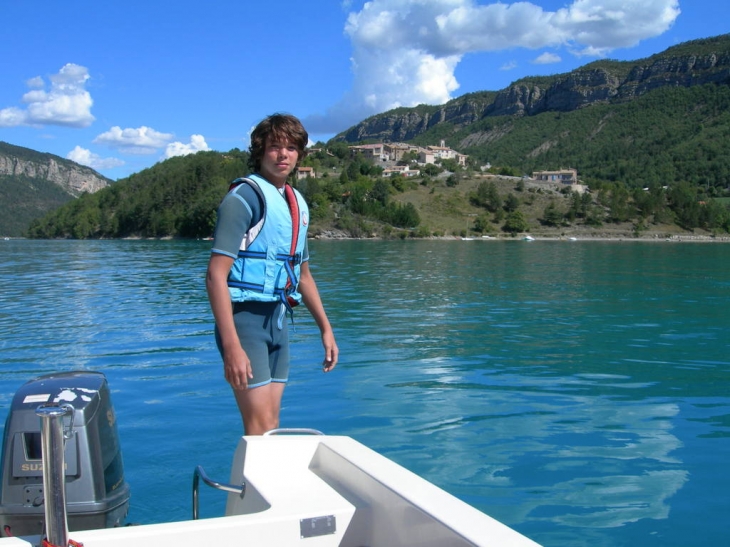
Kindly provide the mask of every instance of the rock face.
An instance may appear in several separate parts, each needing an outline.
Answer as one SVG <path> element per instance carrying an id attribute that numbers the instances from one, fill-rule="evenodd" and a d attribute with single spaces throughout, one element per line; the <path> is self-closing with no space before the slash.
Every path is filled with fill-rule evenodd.
<path id="1" fill-rule="evenodd" d="M 54 155 L 41 153 L 28 149 L 0 142 L 0 175 L 5 175 L 47 180 L 61 187 L 72 196 L 77 197 L 84 192 L 93 193 L 109 185 L 111 181 L 92 169 Z"/>
<path id="2" fill-rule="evenodd" d="M 486 111 L 486 115 L 492 116 L 515 115 L 534 115 L 548 111 L 572 111 L 599 102 L 607 102 L 619 96 L 621 81 L 617 76 L 604 69 L 582 69 L 562 76 L 548 86 L 527 83 L 518 83 L 500 92 L 493 103 Z"/>
<path id="3" fill-rule="evenodd" d="M 475 93 L 451 101 L 441 107 L 418 107 L 411 109 L 399 109 L 371 117 L 338 136 L 336 140 L 348 142 L 357 142 L 370 139 L 393 142 L 406 141 L 410 140 L 440 123 L 449 123 L 460 127 L 468 125 L 477 121 L 484 115 L 487 108 L 491 103 L 495 93 Z"/>
<path id="4" fill-rule="evenodd" d="M 569 73 L 550 77 L 525 78 L 498 92 L 473 94 L 455 99 L 439 107 L 426 107 L 402 108 L 369 118 L 336 137 L 338 141 L 353 142 L 375 140 L 395 142 L 411 140 L 439 123 L 447 123 L 457 128 L 462 128 L 487 117 L 502 116 L 530 116 L 550 111 L 568 112 L 600 103 L 630 101 L 660 87 L 687 87 L 707 84 L 730 85 L 730 34 L 711 39 L 688 42 L 643 60 L 633 62 L 601 61 L 587 65 Z"/>

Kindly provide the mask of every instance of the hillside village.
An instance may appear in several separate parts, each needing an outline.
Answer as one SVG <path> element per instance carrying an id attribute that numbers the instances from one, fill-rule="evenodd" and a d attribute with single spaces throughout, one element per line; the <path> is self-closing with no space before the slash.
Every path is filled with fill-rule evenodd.
<path id="1" fill-rule="evenodd" d="M 354 158 L 359 155 L 375 164 L 384 164 L 383 177 L 390 177 L 394 175 L 400 175 L 406 177 L 415 177 L 421 174 L 420 170 L 412 167 L 420 165 L 435 164 L 439 161 L 447 159 L 455 160 L 461 167 L 466 167 L 468 156 L 457 152 L 445 146 L 443 139 L 440 146 L 428 146 L 424 147 L 405 143 L 380 143 L 349 146 L 350 157 Z M 297 174 L 297 178 L 317 178 L 317 174 L 312 167 L 300 167 Z M 320 151 L 320 149 L 309 149 L 310 153 Z M 411 162 L 403 161 L 410 154 Z"/>
<path id="2" fill-rule="evenodd" d="M 405 177 L 417 177 L 421 175 L 420 167 L 430 164 L 437 164 L 444 160 L 454 160 L 458 166 L 466 168 L 469 156 L 458 152 L 446 146 L 442 139 L 439 146 L 422 146 L 405 143 L 380 143 L 349 146 L 350 158 L 354 158 L 359 155 L 375 164 L 383 164 L 382 177 L 389 177 L 399 175 Z M 573 190 L 582 193 L 587 188 L 579 183 L 577 170 L 572 168 L 553 171 L 535 171 L 529 176 L 521 177 L 524 181 L 552 187 L 558 189 L 567 185 Z M 312 178 L 317 178 L 317 173 L 313 167 L 300 167 L 297 172 L 297 179 Z M 492 166 L 488 164 L 480 167 L 482 172 L 488 171 Z M 312 153 L 322 149 L 310 149 Z M 407 156 L 411 161 L 403 161 Z"/>
<path id="3" fill-rule="evenodd" d="M 458 165 L 466 167 L 468 156 L 457 152 L 446 146 L 443 139 L 439 146 L 428 146 L 424 147 L 405 143 L 383 143 L 349 146 L 351 158 L 359 154 L 375 163 L 382 162 L 388 165 L 381 174 L 386 178 L 396 174 L 406 177 L 420 176 L 420 169 L 413 169 L 413 166 L 432 164 L 448 159 L 455 160 Z M 413 164 L 398 165 L 409 153 L 411 157 L 415 156 Z"/>

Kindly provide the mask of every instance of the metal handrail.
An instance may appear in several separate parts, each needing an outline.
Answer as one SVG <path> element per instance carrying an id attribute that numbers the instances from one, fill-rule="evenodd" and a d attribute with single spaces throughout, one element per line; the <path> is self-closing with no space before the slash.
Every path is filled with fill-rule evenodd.
<path id="1" fill-rule="evenodd" d="M 65 440 L 71 438 L 73 434 L 73 419 L 75 411 L 73 406 L 69 404 L 46 403 L 36 408 L 36 413 L 40 418 L 41 426 L 42 459 L 45 521 L 46 538 L 51 545 L 68 545 L 68 530 L 65 483 Z M 69 425 L 64 430 L 63 416 L 71 416 Z"/>
<path id="2" fill-rule="evenodd" d="M 243 500 L 246 490 L 246 486 L 245 482 L 238 486 L 215 481 L 209 478 L 201 465 L 198 465 L 194 472 L 192 491 L 193 520 L 199 519 L 199 482 L 201 478 L 207 485 L 220 490 L 233 493 L 238 493 Z M 305 428 L 278 428 L 264 432 L 264 436 L 284 435 L 288 434 L 311 435 L 324 435 L 324 433 L 315 429 Z"/>
<path id="3" fill-rule="evenodd" d="M 309 428 L 279 428 L 270 430 L 264 433 L 263 436 L 269 436 L 286 434 L 290 434 L 295 435 L 295 434 L 306 435 L 324 435 L 324 433 L 318 430 Z"/>
<path id="4" fill-rule="evenodd" d="M 244 497 L 247 484 L 243 483 L 239 486 L 223 483 L 215 481 L 209 478 L 201 465 L 198 465 L 194 472 L 192 492 L 193 516 L 193 520 L 197 520 L 199 517 L 199 481 L 201 477 L 205 484 L 219 490 L 239 494 L 242 499 Z"/>

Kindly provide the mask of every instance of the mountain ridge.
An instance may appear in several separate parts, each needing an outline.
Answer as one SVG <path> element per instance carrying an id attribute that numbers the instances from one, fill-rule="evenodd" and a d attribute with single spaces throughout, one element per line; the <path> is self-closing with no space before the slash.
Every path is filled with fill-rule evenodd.
<path id="1" fill-rule="evenodd" d="M 90 168 L 52 154 L 41 152 L 0 141 L 0 236 L 20 236 L 31 222 L 66 203 L 86 193 L 94 193 L 110 185 L 112 181 Z"/>
<path id="2" fill-rule="evenodd" d="M 95 192 L 104 187 L 108 186 L 112 181 L 91 168 L 49 153 L 40 152 L 0 141 L 0 175 L 15 176 L 23 176 L 29 178 L 41 178 L 57 184 L 73 197 L 77 197 L 84 192 Z"/>
<path id="3" fill-rule="evenodd" d="M 483 91 L 466 94 L 438 106 L 420 105 L 413 107 L 402 107 L 372 116 L 335 136 L 332 140 L 350 143 L 376 140 L 390 142 L 411 141 L 442 124 L 449 124 L 456 129 L 462 129 L 485 118 L 504 116 L 533 116 L 547 112 L 570 112 L 596 104 L 615 103 L 629 101 L 662 87 L 674 86 L 691 87 L 710 83 L 719 84 L 730 84 L 730 33 L 718 36 L 682 43 L 646 58 L 634 61 L 598 60 L 569 72 L 550 76 L 530 76 L 519 79 L 500 91 Z"/>

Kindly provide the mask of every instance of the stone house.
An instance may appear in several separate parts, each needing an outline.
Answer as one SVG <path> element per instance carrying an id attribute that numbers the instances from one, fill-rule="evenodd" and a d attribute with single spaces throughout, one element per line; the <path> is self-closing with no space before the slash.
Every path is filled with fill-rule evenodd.
<path id="1" fill-rule="evenodd" d="M 349 147 L 351 157 L 355 157 L 359 153 L 365 158 L 377 161 L 387 161 L 388 157 L 384 150 L 384 146 L 381 142 L 377 144 L 372 144 L 352 146 Z"/>
<path id="2" fill-rule="evenodd" d="M 562 169 L 555 171 L 537 171 L 532 173 L 532 178 L 535 180 L 545 182 L 559 182 L 565 184 L 578 184 L 578 179 L 577 170 L 572 168 L 567 169 Z"/>
<path id="3" fill-rule="evenodd" d="M 401 175 L 405 177 L 414 177 L 420 175 L 420 171 L 411 169 L 407 166 L 392 166 L 394 167 L 384 169 L 382 175 L 384 177 L 390 177 L 394 175 Z"/>
<path id="4" fill-rule="evenodd" d="M 296 176 L 297 180 L 308 178 L 316 178 L 316 173 L 313 167 L 300 167 L 297 169 Z"/>

